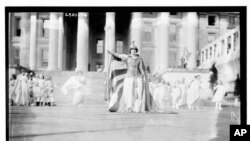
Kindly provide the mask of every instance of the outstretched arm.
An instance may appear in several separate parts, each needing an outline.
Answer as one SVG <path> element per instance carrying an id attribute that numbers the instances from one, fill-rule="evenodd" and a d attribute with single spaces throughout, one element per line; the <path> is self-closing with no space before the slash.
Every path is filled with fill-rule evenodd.
<path id="1" fill-rule="evenodd" d="M 108 49 L 108 53 L 116 57 L 121 59 L 122 60 L 126 60 L 128 57 L 128 55 L 116 53 L 112 52 L 109 50 Z"/>

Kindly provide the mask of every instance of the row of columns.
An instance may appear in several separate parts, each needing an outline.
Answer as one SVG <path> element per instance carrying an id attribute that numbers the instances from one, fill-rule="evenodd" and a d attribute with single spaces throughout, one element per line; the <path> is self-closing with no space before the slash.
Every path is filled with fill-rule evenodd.
<path id="1" fill-rule="evenodd" d="M 51 12 L 50 15 L 49 45 L 48 62 L 48 70 L 63 70 L 63 42 L 64 32 L 63 17 L 63 13 L 57 13 Z M 21 40 L 22 48 L 20 53 L 24 52 L 27 53 L 28 46 L 30 49 L 29 56 L 23 54 L 21 60 L 21 65 L 26 66 L 25 62 L 29 61 L 29 65 L 30 69 L 37 69 L 36 62 L 37 42 L 37 13 L 33 12 L 31 13 L 23 13 L 22 16 L 21 28 L 22 38 Z M 89 35 L 88 13 L 84 12 L 79 12 L 78 15 L 77 50 L 76 70 L 88 71 Z M 191 54 L 187 60 L 187 67 L 191 69 L 196 68 L 197 35 L 198 17 L 196 12 L 189 12 L 184 15 L 182 28 L 185 30 L 185 35 L 181 39 L 187 49 Z M 160 59 L 159 66 L 162 70 L 163 69 L 169 68 L 169 41 L 168 37 L 169 33 L 169 12 L 161 12 L 158 19 L 159 37 L 160 42 L 158 50 L 159 56 L 157 53 L 156 55 L 158 62 Z M 105 37 L 105 70 L 106 72 L 110 61 L 110 57 L 107 53 L 107 50 L 115 51 L 115 12 L 106 12 Z M 135 41 L 135 43 L 138 47 L 139 53 L 142 53 L 141 44 L 142 12 L 135 12 L 132 14 L 131 29 L 131 41 Z M 30 22 L 30 29 L 28 28 Z"/>
<path id="2" fill-rule="evenodd" d="M 23 66 L 28 67 L 33 70 L 37 68 L 37 37 L 38 33 L 37 32 L 37 28 L 40 24 L 40 21 L 38 21 L 36 11 L 31 13 L 23 13 L 22 16 L 21 28 L 22 32 L 21 54 L 20 63 Z M 59 13 L 52 12 L 50 13 L 49 32 L 49 40 L 48 63 L 48 70 L 63 70 L 63 48 L 64 32 L 63 17 L 63 13 Z M 78 12 L 77 47 L 76 70 L 88 71 L 89 36 L 88 13 L 86 12 Z M 115 51 L 115 12 L 106 12 L 105 37 L 105 70 L 107 70 L 109 63 L 110 59 L 110 55 L 107 54 L 107 50 Z M 133 32 L 132 35 L 131 40 L 136 41 L 136 44 L 139 48 L 140 53 L 141 51 L 141 39 L 140 41 L 141 36 L 141 32 L 142 12 L 135 12 L 132 16 L 132 22 L 131 27 Z M 29 54 L 27 57 L 27 53 Z M 29 62 L 26 61 L 29 60 Z"/>
<path id="3" fill-rule="evenodd" d="M 197 58 L 198 34 L 198 16 L 196 12 L 186 12 L 188 13 L 183 13 L 182 25 L 179 27 L 181 27 L 180 32 L 180 53 L 180 59 L 182 56 L 186 58 L 187 66 L 188 69 L 192 69 L 196 68 Z M 156 53 L 155 57 L 156 61 L 156 65 L 157 71 L 163 71 L 169 68 L 169 56 L 170 52 L 169 39 L 169 31 L 170 19 L 169 21 L 170 13 L 168 12 L 160 12 L 158 18 L 158 22 L 157 39 L 159 44 Z"/>

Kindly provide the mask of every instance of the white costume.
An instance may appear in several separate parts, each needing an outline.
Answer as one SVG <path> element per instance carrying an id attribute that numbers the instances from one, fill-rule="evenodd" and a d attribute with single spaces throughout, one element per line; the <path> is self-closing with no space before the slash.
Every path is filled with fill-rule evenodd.
<path id="1" fill-rule="evenodd" d="M 160 110 L 164 110 L 165 106 L 164 102 L 166 98 L 165 98 L 167 95 L 167 88 L 165 84 L 163 84 L 159 83 L 154 92 L 154 99 L 156 104 L 159 109 Z"/>
<path id="2" fill-rule="evenodd" d="M 225 94 L 225 90 L 223 86 L 221 85 L 217 85 L 217 87 L 216 85 L 214 89 L 216 90 L 216 91 L 212 101 L 215 102 L 222 102 Z"/>
<path id="3" fill-rule="evenodd" d="M 172 87 L 171 95 L 172 99 L 172 107 L 175 108 L 179 109 L 179 107 L 181 104 L 181 99 L 182 93 L 181 88 L 177 85 L 176 85 Z"/>
<path id="4" fill-rule="evenodd" d="M 187 100 L 187 105 L 190 106 L 195 106 L 197 103 L 200 97 L 200 92 L 201 84 L 200 84 L 201 82 L 195 79 L 195 80 L 192 81 L 190 87 L 188 91 Z"/>
<path id="5" fill-rule="evenodd" d="M 172 103 L 171 92 L 172 90 L 170 85 L 168 85 L 166 86 L 167 92 L 165 93 L 165 97 L 164 101 L 165 107 L 171 107 Z"/>
<path id="6" fill-rule="evenodd" d="M 11 94 L 12 90 L 13 91 L 16 81 L 17 80 L 12 79 L 14 80 L 10 80 L 9 85 L 9 100 L 12 100 L 14 103 L 16 96 L 16 94 L 15 93 Z"/>
<path id="7" fill-rule="evenodd" d="M 44 102 L 46 96 L 45 95 L 45 80 L 43 79 L 38 79 L 38 86 L 37 101 L 40 102 Z"/>
<path id="8" fill-rule="evenodd" d="M 47 80 L 45 83 L 45 88 L 46 94 L 47 96 L 45 101 L 48 102 L 54 102 L 54 93 L 53 95 L 54 91 L 54 84 L 51 80 Z"/>
<path id="9" fill-rule="evenodd" d="M 16 94 L 16 96 L 15 101 L 16 105 L 29 105 L 29 97 L 30 99 L 28 92 L 28 87 L 27 80 L 28 82 L 28 77 L 22 74 L 21 73 L 18 77 L 12 92 L 11 91 L 11 95 Z"/>
<path id="10" fill-rule="evenodd" d="M 84 103 L 85 96 L 90 95 L 91 93 L 91 88 L 90 88 L 91 86 L 84 76 L 72 76 L 72 78 L 71 76 L 63 86 L 61 90 L 63 93 L 64 94 L 68 94 L 70 93 L 75 94 L 72 102 L 73 105 L 79 105 L 79 106 Z"/>
<path id="11" fill-rule="evenodd" d="M 187 93 L 186 84 L 185 83 L 181 83 L 180 86 L 182 95 L 181 93 L 181 102 L 180 103 L 182 106 L 187 104 L 187 100 L 186 102 L 187 97 Z"/>
<path id="12" fill-rule="evenodd" d="M 33 90 L 33 96 L 36 100 L 39 95 L 39 86 L 38 79 L 34 77 L 32 80 L 33 82 L 33 88 L 32 86 Z"/>

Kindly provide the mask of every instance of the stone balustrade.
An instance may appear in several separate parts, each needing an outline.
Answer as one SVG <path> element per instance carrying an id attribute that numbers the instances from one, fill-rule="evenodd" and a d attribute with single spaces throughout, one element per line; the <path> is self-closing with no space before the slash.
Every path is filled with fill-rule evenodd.
<path id="1" fill-rule="evenodd" d="M 201 63 L 200 68 L 210 68 L 210 66 L 214 63 L 218 64 L 230 62 L 228 61 L 233 60 L 239 58 L 240 40 L 240 32 L 239 27 L 236 27 L 236 28 L 230 31 L 224 35 L 220 37 L 216 40 L 203 47 L 200 52 L 200 59 Z"/>

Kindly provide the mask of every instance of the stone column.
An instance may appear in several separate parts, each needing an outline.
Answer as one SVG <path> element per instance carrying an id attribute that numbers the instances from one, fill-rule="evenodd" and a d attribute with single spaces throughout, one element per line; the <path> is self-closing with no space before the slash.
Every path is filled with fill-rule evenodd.
<path id="1" fill-rule="evenodd" d="M 31 12 L 30 25 L 30 62 L 29 66 L 30 64 L 30 69 L 33 70 L 35 70 L 37 66 L 36 64 L 37 60 L 36 62 L 37 43 L 37 13 L 35 12 Z"/>
<path id="2" fill-rule="evenodd" d="M 221 57 L 222 56 L 221 49 L 222 43 L 221 45 L 221 40 L 219 40 L 217 46 L 217 58 Z"/>
<path id="3" fill-rule="evenodd" d="M 49 53 L 48 64 L 48 70 L 57 70 L 58 68 L 58 13 L 51 12 L 50 14 L 50 18 L 49 25 L 50 23 L 49 36 L 49 51 L 48 55 Z"/>
<path id="4" fill-rule="evenodd" d="M 159 65 L 160 70 L 164 70 L 168 68 L 169 68 L 169 35 L 169 12 L 161 12 L 159 16 L 159 25 L 158 23 L 159 29 L 159 34 L 158 38 L 160 39 L 159 46 L 158 55 L 159 59 L 157 59 L 160 66 Z"/>
<path id="5" fill-rule="evenodd" d="M 15 29 L 13 24 L 14 22 L 13 13 L 9 12 L 8 15 L 8 19 L 9 17 L 8 22 L 9 22 L 8 27 L 8 36 L 9 34 L 8 38 L 8 42 L 9 46 L 8 45 L 9 52 L 8 50 L 9 56 L 9 64 L 14 64 L 14 48 L 12 44 L 13 30 L 14 29 Z"/>
<path id="6" fill-rule="evenodd" d="M 30 44 L 29 46 L 30 42 L 30 13 L 26 12 L 21 14 L 21 30 L 20 47 L 20 65 L 24 67 L 29 68 L 29 55 L 30 49 L 29 51 Z"/>
<path id="7" fill-rule="evenodd" d="M 212 60 L 216 59 L 215 58 L 215 46 L 213 44 L 212 49 Z"/>
<path id="8" fill-rule="evenodd" d="M 200 63 L 203 64 L 204 62 L 204 51 L 202 49 L 200 57 Z"/>
<path id="9" fill-rule="evenodd" d="M 228 36 L 224 38 L 224 45 L 223 56 L 226 56 L 227 55 L 228 41 Z"/>
<path id="10" fill-rule="evenodd" d="M 186 35 L 187 41 L 187 46 L 186 44 L 187 50 L 187 54 L 188 54 L 186 58 L 187 60 L 187 67 L 188 69 L 192 69 L 196 68 L 197 54 L 196 54 L 198 43 L 198 16 L 196 12 L 187 12 L 189 13 L 185 13 L 186 19 L 187 20 L 186 23 L 187 23 L 186 27 L 187 37 Z"/>
<path id="11" fill-rule="evenodd" d="M 230 52 L 233 52 L 234 50 L 234 44 L 235 46 L 234 39 L 234 34 L 231 34 L 231 47 Z"/>
<path id="12" fill-rule="evenodd" d="M 84 12 L 79 12 L 78 15 L 78 20 L 77 43 L 77 54 L 76 67 L 76 71 L 79 70 L 86 72 L 88 71 L 88 67 L 89 47 L 89 34 L 88 17 L 88 13 Z"/>
<path id="13" fill-rule="evenodd" d="M 58 68 L 59 70 L 63 70 L 63 47 L 64 31 L 63 17 L 63 13 L 59 13 L 59 24 L 58 39 Z"/>
<path id="14" fill-rule="evenodd" d="M 138 47 L 138 51 L 140 55 L 142 51 L 141 41 L 141 37 L 142 23 L 142 12 L 133 12 L 132 14 L 131 29 L 131 44 L 134 40 L 136 46 Z"/>
<path id="15" fill-rule="evenodd" d="M 42 34 L 43 27 L 43 23 L 42 19 L 38 18 L 40 19 L 37 19 L 37 24 L 38 22 L 37 27 L 37 35 L 40 39 L 41 38 L 43 33 Z"/>
<path id="16" fill-rule="evenodd" d="M 107 50 L 111 50 L 109 51 L 115 52 L 115 13 L 113 12 L 106 12 L 106 16 L 105 33 L 105 66 L 104 71 L 107 72 L 108 70 L 111 57 L 107 52 Z"/>

